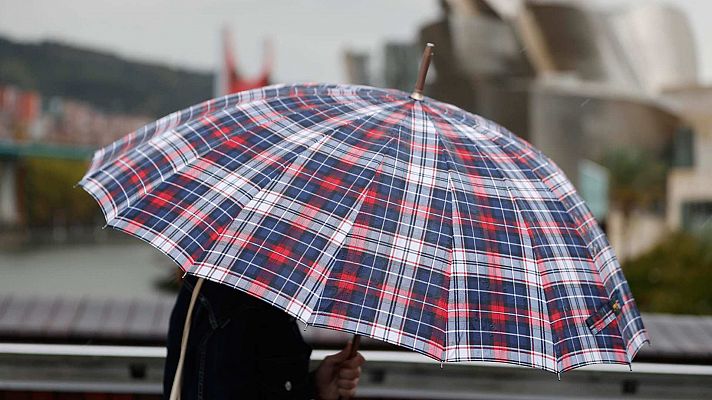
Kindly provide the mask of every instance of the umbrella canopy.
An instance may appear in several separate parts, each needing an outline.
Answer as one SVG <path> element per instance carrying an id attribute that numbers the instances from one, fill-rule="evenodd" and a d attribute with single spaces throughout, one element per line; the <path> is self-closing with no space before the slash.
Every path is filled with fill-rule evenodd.
<path id="1" fill-rule="evenodd" d="M 186 272 L 245 291 L 280 308 L 308 324 L 360 334 L 412 349 L 441 361 L 479 360 L 512 363 L 558 372 L 591 363 L 629 363 L 647 337 L 633 298 L 612 249 L 580 197 L 556 165 L 531 145 L 491 121 L 437 101 L 397 91 L 347 85 L 301 84 L 273 86 L 210 100 L 161 119 L 96 152 L 90 168 L 80 185 L 98 201 L 110 226 L 145 240 L 170 257 Z"/>

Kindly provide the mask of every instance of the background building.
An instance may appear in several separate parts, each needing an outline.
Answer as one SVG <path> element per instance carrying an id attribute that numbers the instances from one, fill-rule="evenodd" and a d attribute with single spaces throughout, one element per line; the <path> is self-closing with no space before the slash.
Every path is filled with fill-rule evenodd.
<path id="1" fill-rule="evenodd" d="M 671 5 L 650 3 L 608 10 L 584 1 L 549 1 L 441 0 L 441 17 L 423 26 L 414 45 L 385 45 L 384 85 L 409 91 L 418 65 L 412 49 L 421 49 L 426 42 L 436 43 L 433 78 L 429 81 L 427 93 L 434 98 L 451 103 L 495 121 L 532 143 L 555 161 L 580 190 L 590 204 L 596 203 L 598 221 L 605 226 L 620 258 L 627 259 L 647 251 L 672 231 L 705 224 L 709 218 L 712 186 L 703 172 L 712 160 L 709 136 L 709 89 L 700 87 L 695 44 L 686 15 Z M 637 195 L 616 190 L 616 185 L 626 179 L 646 181 Z M 627 159 L 639 159 L 637 170 L 629 164 L 624 174 L 620 169 Z M 590 174 L 592 164 L 602 168 L 596 176 Z M 595 183 L 604 177 L 606 185 Z M 686 163 L 679 159 L 689 153 Z"/>

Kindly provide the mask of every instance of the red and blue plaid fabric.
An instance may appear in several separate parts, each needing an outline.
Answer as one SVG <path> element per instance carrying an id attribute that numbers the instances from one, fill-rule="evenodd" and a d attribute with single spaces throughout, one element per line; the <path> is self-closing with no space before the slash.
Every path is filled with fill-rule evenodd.
<path id="1" fill-rule="evenodd" d="M 416 101 L 403 92 L 358 86 L 308 84 L 268 87 L 211 100 L 161 119 L 98 151 L 81 185 L 98 201 L 110 226 L 143 239 L 169 256 L 188 273 L 230 286 L 263 299 L 309 324 L 360 334 L 412 349 L 442 361 L 476 360 L 512 363 L 558 372 L 593 363 L 630 363 L 647 337 L 635 303 L 619 265 L 602 231 L 563 173 L 537 149 L 492 122 L 431 99 Z M 615 315 L 600 310 L 617 298 L 621 310 Z M 594 329 L 586 321 L 594 316 Z"/>

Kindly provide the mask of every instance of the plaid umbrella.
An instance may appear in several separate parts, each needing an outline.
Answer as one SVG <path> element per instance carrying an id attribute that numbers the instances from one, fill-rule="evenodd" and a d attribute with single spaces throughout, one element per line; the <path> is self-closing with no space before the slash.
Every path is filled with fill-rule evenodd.
<path id="1" fill-rule="evenodd" d="M 98 201 L 109 225 L 144 240 L 171 257 L 185 272 L 239 289 L 279 307 L 307 324 L 364 335 L 414 350 L 441 361 L 479 360 L 512 363 L 558 372 L 593 363 L 630 363 L 647 336 L 633 298 L 614 253 L 583 201 L 558 167 L 538 150 L 494 122 L 420 95 L 363 86 L 317 84 L 272 86 L 213 99 L 165 117 L 98 151 L 80 185 Z"/>

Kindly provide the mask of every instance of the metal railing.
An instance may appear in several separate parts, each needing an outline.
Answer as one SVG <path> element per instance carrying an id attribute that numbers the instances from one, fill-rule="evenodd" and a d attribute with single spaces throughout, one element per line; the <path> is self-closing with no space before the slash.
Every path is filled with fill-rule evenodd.
<path id="1" fill-rule="evenodd" d="M 562 375 L 560 382 L 554 374 L 534 369 L 502 364 L 475 362 L 441 364 L 413 352 L 367 350 L 362 352 L 367 360 L 358 392 L 360 398 L 429 399 L 592 399 L 600 398 L 651 399 L 669 398 L 682 399 L 712 398 L 712 366 L 645 363 L 634 363 L 632 370 L 623 365 L 591 365 Z M 0 394 L 4 391 L 49 391 L 54 392 L 160 394 L 165 349 L 160 347 L 71 345 L 0 343 Z M 315 364 L 334 350 L 314 350 L 311 358 Z"/>

